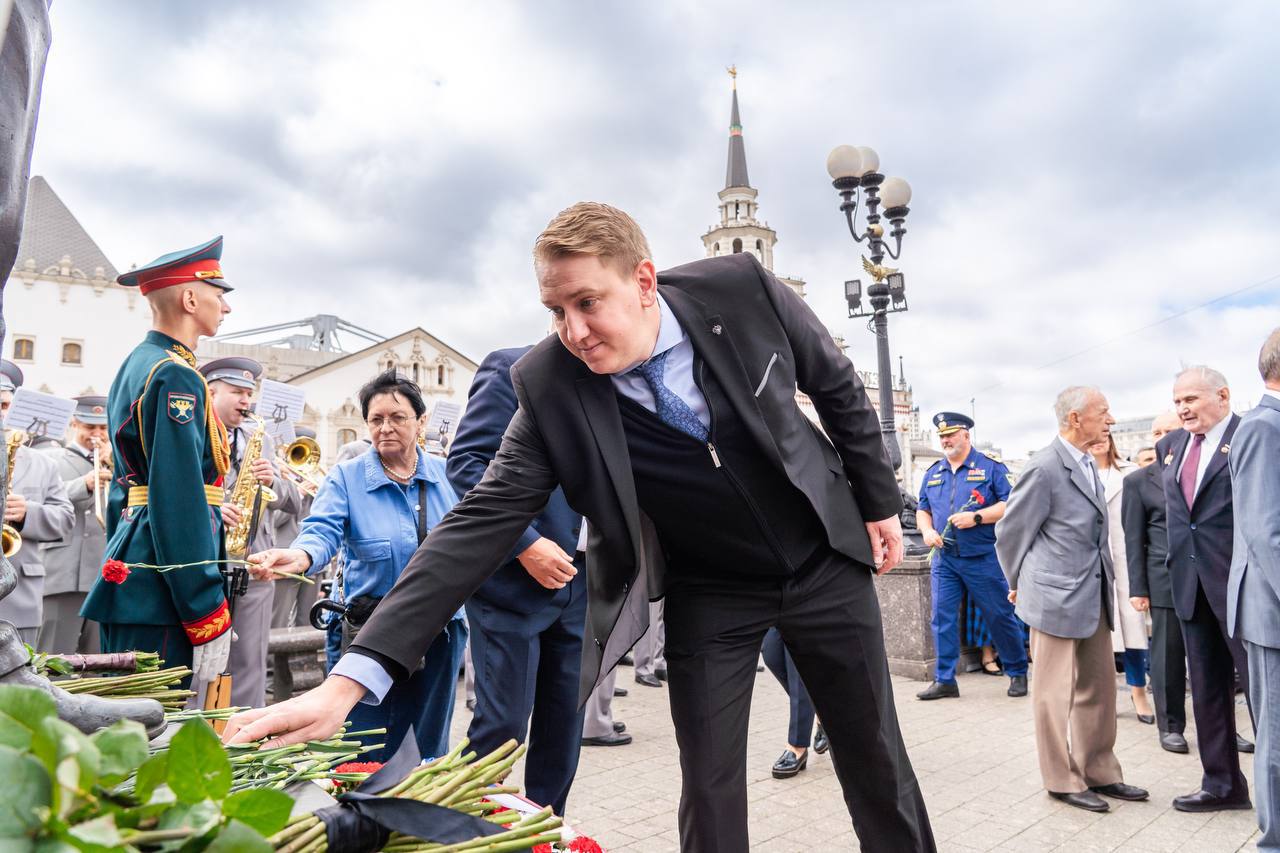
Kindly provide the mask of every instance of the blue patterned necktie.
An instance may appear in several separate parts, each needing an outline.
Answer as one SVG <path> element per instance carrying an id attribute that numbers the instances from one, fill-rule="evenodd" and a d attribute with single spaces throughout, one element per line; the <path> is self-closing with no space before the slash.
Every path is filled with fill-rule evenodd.
<path id="1" fill-rule="evenodd" d="M 661 421 L 671 427 L 702 442 L 706 442 L 709 436 L 708 430 L 687 403 L 665 385 L 663 380 L 666 360 L 671 351 L 668 349 L 636 367 L 630 372 L 639 375 L 646 381 L 654 396 L 656 412 Z"/>

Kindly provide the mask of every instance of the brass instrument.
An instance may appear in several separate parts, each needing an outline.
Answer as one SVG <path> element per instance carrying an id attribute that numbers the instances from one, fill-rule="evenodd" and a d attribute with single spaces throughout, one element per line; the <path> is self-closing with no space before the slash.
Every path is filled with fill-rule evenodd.
<path id="1" fill-rule="evenodd" d="M 94 500 L 94 516 L 105 531 L 105 514 L 108 497 L 106 490 L 97 476 L 100 470 L 112 471 L 111 457 L 102 457 L 100 442 L 94 442 L 93 453 L 93 470 L 95 475 L 93 496 Z"/>
<path id="2" fill-rule="evenodd" d="M 28 438 L 27 433 L 21 430 L 9 429 L 6 436 L 7 466 L 6 485 L 11 486 L 18 448 L 24 444 Z M 0 531 L 0 550 L 6 558 L 11 558 L 21 549 L 23 542 L 20 532 L 8 523 L 4 523 Z"/>
<path id="3" fill-rule="evenodd" d="M 260 484 L 252 473 L 253 463 L 262 456 L 262 448 L 266 426 L 264 421 L 249 414 L 246 419 L 254 421 L 257 425 L 248 442 L 237 472 L 236 482 L 226 502 L 236 506 L 240 511 L 240 521 L 226 530 L 226 547 L 228 555 L 234 558 L 243 558 L 247 553 L 251 536 L 263 505 L 274 502 L 277 496 L 271 489 Z"/>
<path id="4" fill-rule="evenodd" d="M 285 467 L 284 471 L 302 487 L 304 491 L 313 496 L 318 490 L 327 474 L 326 468 L 321 464 L 322 452 L 318 442 L 310 437 L 300 436 L 288 445 L 283 452 Z"/>

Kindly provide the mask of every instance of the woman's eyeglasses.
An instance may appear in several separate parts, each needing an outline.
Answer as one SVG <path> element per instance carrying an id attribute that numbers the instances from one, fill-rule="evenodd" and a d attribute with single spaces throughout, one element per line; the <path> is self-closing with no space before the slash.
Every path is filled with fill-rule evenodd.
<path id="1" fill-rule="evenodd" d="M 396 428 L 401 428 L 405 426 L 414 418 L 401 412 L 388 417 L 376 416 L 369 418 L 367 422 L 371 430 L 376 431 L 380 430 L 386 423 Z"/>

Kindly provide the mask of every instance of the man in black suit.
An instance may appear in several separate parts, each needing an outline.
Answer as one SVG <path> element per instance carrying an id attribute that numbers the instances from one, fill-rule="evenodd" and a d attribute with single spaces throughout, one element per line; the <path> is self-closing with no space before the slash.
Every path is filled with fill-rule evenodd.
<path id="1" fill-rule="evenodd" d="M 1235 679 L 1237 671 L 1247 690 L 1247 658 L 1241 642 L 1230 637 L 1227 628 L 1227 583 L 1232 559 L 1233 513 L 1228 454 L 1240 418 L 1230 411 L 1230 394 L 1224 375 L 1210 368 L 1195 365 L 1179 373 L 1175 381 L 1172 402 L 1183 427 L 1157 442 L 1166 502 L 1170 576 L 1174 606 L 1182 625 L 1187 655 L 1199 753 L 1203 769 L 1201 790 L 1173 799 L 1174 809 L 1198 812 L 1252 808 L 1246 780 L 1240 769 L 1236 738 Z"/>
<path id="2" fill-rule="evenodd" d="M 826 727 L 847 806 L 864 850 L 935 850 L 925 805 L 898 727 L 872 575 L 901 561 L 901 498 L 873 410 L 853 367 L 806 304 L 747 253 L 706 259 L 657 275 L 643 233 L 628 215 L 606 205 L 581 203 L 559 214 L 537 240 L 534 255 L 542 303 L 552 312 L 558 337 L 540 343 L 510 371 L 520 405 L 484 478 L 430 535 L 328 680 L 306 696 L 237 717 L 226 736 L 236 742 L 265 736 L 284 744 L 337 728 L 355 702 L 413 667 L 431 637 L 510 549 L 559 484 L 571 506 L 589 518 L 589 608 L 580 700 L 646 630 L 650 600 L 665 596 L 669 689 L 683 776 L 679 831 L 684 852 L 748 850 L 745 755 L 751 695 L 760 644 L 768 628 L 778 626 Z M 826 435 L 806 418 L 795 401 L 797 387 L 812 398 Z"/>
<path id="3" fill-rule="evenodd" d="M 1122 522 L 1129 581 L 1130 603 L 1139 612 L 1149 611 L 1151 616 L 1150 672 L 1160 743 L 1165 750 L 1177 753 L 1190 752 L 1185 736 L 1186 718 L 1185 700 L 1186 684 L 1185 650 L 1181 627 L 1175 610 L 1169 570 L 1166 564 L 1168 549 L 1163 471 L 1156 463 L 1154 448 L 1147 448 L 1149 460 L 1144 464 L 1139 453 L 1140 469 L 1126 476 L 1122 495 Z M 1180 420 L 1174 412 L 1166 412 L 1156 417 L 1152 426 L 1153 440 L 1158 441 L 1169 433 L 1180 428 Z"/>

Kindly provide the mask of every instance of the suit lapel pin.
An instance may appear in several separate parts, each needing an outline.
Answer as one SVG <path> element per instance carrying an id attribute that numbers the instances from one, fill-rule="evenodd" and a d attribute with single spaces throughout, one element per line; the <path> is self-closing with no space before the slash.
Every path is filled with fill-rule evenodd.
<path id="1" fill-rule="evenodd" d="M 1173 462 L 1174 454 L 1171 452 L 1166 455 L 1164 461 L 1164 465 L 1169 465 Z"/>
<path id="2" fill-rule="evenodd" d="M 710 330 L 712 334 L 717 335 L 722 335 L 722 326 L 718 323 L 711 326 Z"/>
<path id="3" fill-rule="evenodd" d="M 1230 447 L 1228 444 L 1222 444 L 1220 452 L 1224 454 L 1228 454 Z"/>

